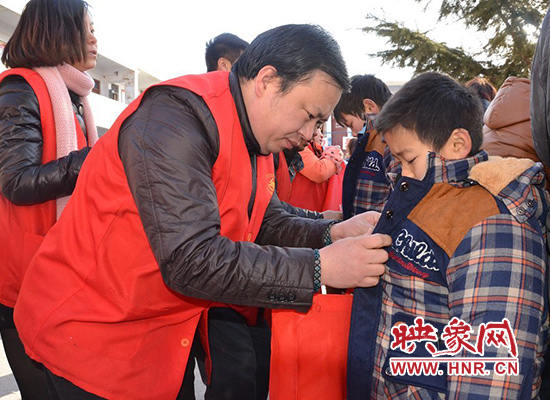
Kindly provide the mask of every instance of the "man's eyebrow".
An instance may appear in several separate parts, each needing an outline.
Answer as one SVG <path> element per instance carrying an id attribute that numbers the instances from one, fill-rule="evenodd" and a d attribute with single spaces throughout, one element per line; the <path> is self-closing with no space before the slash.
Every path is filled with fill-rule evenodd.
<path id="1" fill-rule="evenodd" d="M 311 114 L 316 118 L 321 120 L 324 122 L 326 122 L 330 116 L 332 112 L 330 112 L 328 116 L 323 115 L 321 110 L 319 107 L 315 106 L 314 107 L 314 112 L 318 112 L 317 113 L 316 115 Z"/>

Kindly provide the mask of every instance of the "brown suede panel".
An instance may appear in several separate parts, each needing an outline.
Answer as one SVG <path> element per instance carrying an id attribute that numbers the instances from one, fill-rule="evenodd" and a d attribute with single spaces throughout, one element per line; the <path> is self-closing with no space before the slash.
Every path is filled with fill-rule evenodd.
<path id="1" fill-rule="evenodd" d="M 489 217 L 500 213 L 494 197 L 485 189 L 479 186 L 475 186 L 467 188 L 457 188 L 447 183 L 439 183 L 434 185 L 428 193 L 412 211 L 409 215 L 409 219 L 430 236 L 435 243 L 443 249 L 450 258 L 467 233 L 474 225 Z"/>
<path id="2" fill-rule="evenodd" d="M 387 144 L 382 141 L 382 135 L 380 134 L 375 130 L 370 133 L 370 134 L 368 142 L 365 148 L 365 152 L 368 152 L 375 151 L 382 155 L 383 155 Z"/>

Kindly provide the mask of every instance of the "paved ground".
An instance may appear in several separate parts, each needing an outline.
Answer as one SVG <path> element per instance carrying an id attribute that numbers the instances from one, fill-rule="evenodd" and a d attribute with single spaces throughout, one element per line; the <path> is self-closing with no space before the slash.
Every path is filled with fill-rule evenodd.
<path id="1" fill-rule="evenodd" d="M 12 374 L 8 363 L 6 358 L 1 340 L 0 341 L 0 400 L 20 400 L 21 398 L 19 391 L 14 378 Z"/>
<path id="2" fill-rule="evenodd" d="M 6 358 L 1 340 L 0 341 L 0 400 L 22 400 L 14 378 L 9 367 L 9 365 Z M 197 369 L 195 372 L 195 380 L 196 400 L 204 400 L 204 394 L 205 388 L 200 379 L 198 371 Z"/>

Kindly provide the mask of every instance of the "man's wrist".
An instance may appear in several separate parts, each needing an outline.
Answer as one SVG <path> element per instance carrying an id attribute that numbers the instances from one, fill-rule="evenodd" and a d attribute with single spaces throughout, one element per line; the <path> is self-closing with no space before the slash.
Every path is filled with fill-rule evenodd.
<path id="1" fill-rule="evenodd" d="M 329 244 L 334 242 L 340 239 L 338 232 L 341 229 L 337 226 L 338 224 L 338 222 L 343 222 L 341 221 L 335 221 L 335 222 L 328 226 L 328 235 L 330 238 L 330 242 Z"/>
<path id="2" fill-rule="evenodd" d="M 322 241 L 323 239 L 323 247 L 327 246 L 333 243 L 332 234 L 331 236 L 332 228 L 338 221 L 332 221 L 327 227 L 323 234 Z"/>
<path id="3" fill-rule="evenodd" d="M 313 288 L 313 292 L 316 293 L 320 290 L 321 286 L 321 261 L 320 254 L 319 250 L 315 249 L 314 250 L 314 270 L 313 281 L 314 285 Z"/>

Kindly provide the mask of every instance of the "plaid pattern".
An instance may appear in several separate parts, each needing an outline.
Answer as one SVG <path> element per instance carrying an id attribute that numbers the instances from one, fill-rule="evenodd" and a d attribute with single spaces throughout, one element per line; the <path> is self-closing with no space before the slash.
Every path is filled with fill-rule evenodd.
<path id="1" fill-rule="evenodd" d="M 353 216 L 368 211 L 376 211 L 381 212 L 385 205 L 391 193 L 391 188 L 390 183 L 387 179 L 382 182 L 379 182 L 372 180 L 371 176 L 363 171 L 360 172 L 356 185 L 356 194 L 353 200 Z M 385 173 L 392 173 L 399 165 L 394 159 L 391 154 L 388 147 L 386 145 L 383 157 L 383 165 Z M 372 156 L 373 151 L 368 156 Z"/>
<path id="2" fill-rule="evenodd" d="M 543 182 L 542 166 L 538 163 L 509 184 L 497 197 L 500 213 L 487 218 L 471 227 L 450 258 L 433 242 L 427 241 L 438 258 L 447 264 L 441 267 L 441 282 L 413 275 L 405 275 L 402 270 L 388 266 L 382 280 L 382 306 L 376 338 L 371 398 L 380 399 L 511 399 L 536 397 L 541 384 L 542 359 L 548 338 L 548 311 L 546 299 L 545 273 L 547 261 L 544 223 L 547 212 L 548 195 L 539 184 Z M 472 325 L 474 332 L 468 342 L 474 343 L 481 323 L 499 322 L 505 317 L 510 321 L 518 346 L 519 374 L 499 376 L 493 372 L 486 376 L 449 376 L 442 381 L 443 392 L 428 388 L 437 377 L 414 377 L 409 382 L 393 379 L 386 371 L 388 357 L 406 356 L 390 351 L 390 329 L 396 322 L 404 318 L 423 317 L 435 326 L 444 326 L 455 316 Z M 433 154 L 429 154 L 429 169 L 423 184 L 446 182 L 458 187 L 467 187 L 475 184 L 467 179 L 469 169 L 474 165 L 487 160 L 487 153 L 481 152 L 476 156 L 465 160 L 447 161 Z M 507 357 L 507 348 L 501 347 L 484 346 L 485 357 Z M 394 210 L 399 206 L 399 190 L 389 200 Z M 412 222 L 405 219 L 398 226 L 411 226 Z M 378 232 L 385 232 L 382 219 Z M 464 351 L 460 356 L 474 356 Z M 389 229 L 395 233 L 400 229 Z M 427 233 L 421 232 L 428 239 Z"/>

